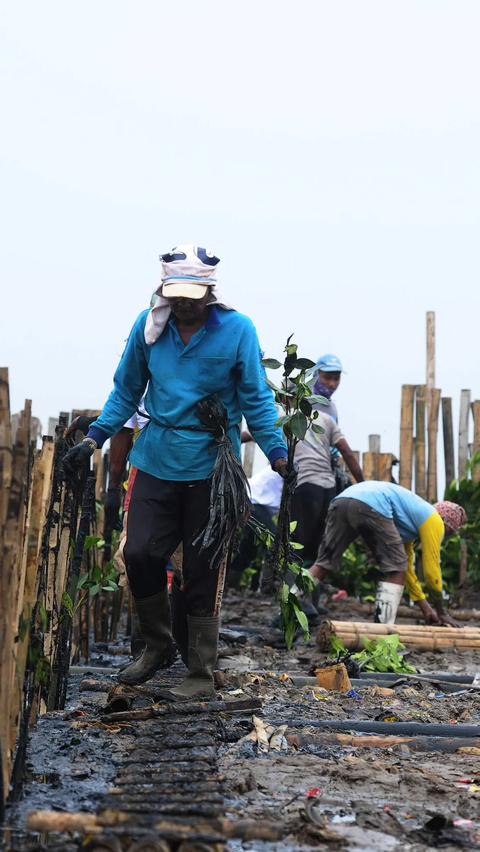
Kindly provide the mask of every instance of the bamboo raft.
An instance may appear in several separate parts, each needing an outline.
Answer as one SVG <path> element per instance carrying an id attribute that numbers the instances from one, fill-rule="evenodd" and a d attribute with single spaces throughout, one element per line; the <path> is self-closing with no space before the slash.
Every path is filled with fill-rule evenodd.
<path id="1" fill-rule="evenodd" d="M 448 648 L 464 649 L 469 648 L 476 648 L 480 650 L 480 628 L 468 627 L 457 629 L 441 626 L 417 625 L 390 625 L 367 622 L 356 622 L 326 621 L 317 629 L 316 642 L 320 649 L 326 651 L 331 649 L 330 638 L 335 637 L 341 640 L 347 649 L 353 651 L 358 651 L 364 648 L 363 638 L 375 639 L 383 635 L 398 634 L 402 643 L 410 649 L 421 651 L 433 651 Z"/>

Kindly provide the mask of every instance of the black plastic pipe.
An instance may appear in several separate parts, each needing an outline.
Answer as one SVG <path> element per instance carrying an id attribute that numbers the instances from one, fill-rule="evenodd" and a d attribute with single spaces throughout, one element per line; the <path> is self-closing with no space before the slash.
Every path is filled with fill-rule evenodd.
<path id="1" fill-rule="evenodd" d="M 271 721 L 276 726 L 284 724 L 294 728 L 313 727 L 327 730 L 356 731 L 364 733 L 409 737 L 416 736 L 459 738 L 480 738 L 480 726 L 475 725 L 451 724 L 434 724 L 414 722 L 385 722 L 353 719 L 349 720 L 300 720 L 295 718 Z"/>

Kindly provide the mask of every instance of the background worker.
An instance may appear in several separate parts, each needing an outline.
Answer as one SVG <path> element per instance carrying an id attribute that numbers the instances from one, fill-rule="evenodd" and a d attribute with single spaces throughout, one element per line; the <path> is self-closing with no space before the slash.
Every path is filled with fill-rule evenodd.
<path id="1" fill-rule="evenodd" d="M 394 623 L 405 585 L 411 598 L 422 610 L 426 623 L 438 623 L 458 628 L 462 627 L 443 608 L 440 548 L 443 538 L 459 529 L 466 520 L 465 510 L 459 505 L 444 500 L 433 506 L 407 489 L 392 483 L 373 481 L 366 481 L 350 487 L 332 502 L 327 519 L 325 534 L 315 562 L 309 570 L 317 581 L 341 570 L 341 557 L 350 544 L 360 535 L 372 551 L 380 569 L 387 574 L 389 580 L 378 583 L 376 597 L 375 620 L 384 623 Z M 421 544 L 423 573 L 435 610 L 427 602 L 414 570 L 414 543 L 419 540 Z"/>
<path id="2" fill-rule="evenodd" d="M 146 406 L 151 420 L 138 437 L 131 454 L 131 462 L 137 469 L 130 500 L 127 542 L 124 551 L 130 587 L 135 598 L 142 634 L 147 645 L 140 658 L 119 675 L 123 683 L 142 683 L 172 660 L 172 630 L 165 569 L 170 555 L 182 541 L 184 592 L 188 623 L 188 676 L 167 696 L 176 700 L 214 694 L 213 672 L 217 654 L 220 611 L 224 579 L 219 555 L 232 543 L 214 537 L 206 548 L 197 534 L 207 520 L 218 495 L 211 491 L 211 476 L 219 453 L 210 431 L 199 423 L 197 404 L 217 393 L 229 420 L 223 440 L 225 447 L 231 446 L 238 459 L 240 452 L 240 426 L 243 413 L 250 431 L 276 471 L 287 476 L 287 449 L 280 430 L 274 426 L 277 416 L 272 394 L 263 381 L 260 348 L 254 326 L 248 318 L 236 312 L 217 289 L 216 270 L 219 259 L 203 248 L 181 245 L 161 257 L 163 274 L 155 307 L 141 313 L 134 325 L 114 379 L 114 388 L 97 421 L 92 425 L 86 438 L 64 456 L 64 467 L 71 476 L 107 438 L 116 433 L 136 409 L 148 383 Z"/>

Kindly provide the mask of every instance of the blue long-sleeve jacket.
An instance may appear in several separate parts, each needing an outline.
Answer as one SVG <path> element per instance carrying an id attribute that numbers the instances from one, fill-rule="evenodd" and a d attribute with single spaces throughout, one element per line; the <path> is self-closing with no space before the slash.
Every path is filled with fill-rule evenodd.
<path id="1" fill-rule="evenodd" d="M 240 432 L 242 413 L 255 440 L 271 462 L 288 454 L 281 430 L 274 427 L 277 414 L 271 391 L 262 379 L 265 372 L 260 362 L 261 352 L 255 327 L 247 317 L 235 311 L 229 311 L 213 306 L 206 324 L 184 345 L 178 333 L 174 318 L 170 319 L 157 341 L 150 346 L 145 343 L 144 330 L 148 311 L 142 312 L 133 327 L 114 377 L 114 388 L 107 401 L 100 416 L 91 426 L 88 434 L 102 447 L 106 439 L 116 433 L 135 412 L 148 383 L 145 406 L 152 419 L 139 435 L 130 455 L 131 464 L 143 471 L 165 480 L 189 480 L 202 479 L 210 475 L 215 459 L 215 445 L 210 433 L 162 427 L 156 421 L 170 427 L 200 426 L 195 414 L 196 402 L 216 392 L 227 410 L 230 424 L 229 432 L 236 454 L 240 458 Z"/>

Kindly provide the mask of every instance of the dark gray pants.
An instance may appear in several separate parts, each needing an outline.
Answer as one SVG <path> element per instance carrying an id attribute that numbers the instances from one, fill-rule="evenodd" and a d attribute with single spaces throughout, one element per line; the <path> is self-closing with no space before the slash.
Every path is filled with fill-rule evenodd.
<path id="1" fill-rule="evenodd" d="M 319 548 L 316 562 L 328 571 L 335 572 L 340 570 L 343 553 L 354 540 L 360 535 L 373 553 L 381 570 L 387 572 L 405 571 L 407 567 L 407 560 L 404 543 L 397 530 L 393 520 L 384 516 L 361 501 L 353 498 L 339 497 L 332 502 L 328 513 L 324 538 Z"/>

